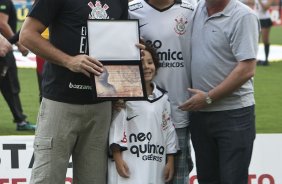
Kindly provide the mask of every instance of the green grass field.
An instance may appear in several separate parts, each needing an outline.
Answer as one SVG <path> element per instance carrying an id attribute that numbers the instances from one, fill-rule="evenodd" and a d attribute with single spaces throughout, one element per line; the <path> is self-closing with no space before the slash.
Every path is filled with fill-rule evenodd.
<path id="1" fill-rule="evenodd" d="M 271 44 L 282 45 L 282 26 L 275 26 L 273 27 L 272 27 L 270 35 L 270 42 Z"/>
<path id="2" fill-rule="evenodd" d="M 20 82 L 21 86 L 21 91 L 20 95 L 22 104 L 24 111 L 24 113 L 28 116 L 28 120 L 34 123 L 36 122 L 36 118 L 39 106 L 38 90 L 36 74 L 36 70 L 34 69 L 19 69 L 18 72 Z M 33 132 L 21 131 L 16 131 L 16 125 L 17 124 L 13 123 L 13 118 L 11 113 L 6 102 L 3 98 L 1 94 L 0 97 L 0 135 L 26 135 L 33 134 Z"/>
<path id="3" fill-rule="evenodd" d="M 262 133 L 282 133 L 282 116 L 280 115 L 281 111 L 282 95 L 282 88 L 281 84 L 282 74 L 282 61 L 278 62 L 271 63 L 271 67 L 257 67 L 256 75 L 254 80 L 255 82 L 255 88 L 256 110 L 257 132 Z"/>
<path id="4" fill-rule="evenodd" d="M 280 115 L 281 111 L 282 97 L 282 88 L 280 84 L 282 77 L 282 61 L 273 63 L 268 67 L 257 67 L 255 79 L 255 89 L 256 107 L 257 133 L 282 133 L 282 115 Z M 37 84 L 36 73 L 35 69 L 19 69 L 19 77 L 21 85 L 21 96 L 24 112 L 29 116 L 28 120 L 35 123 L 39 105 L 38 100 L 38 89 Z M 0 96 L 0 118 L 0 135 L 26 135 L 33 134 L 33 132 L 29 132 L 23 131 L 20 132 L 15 130 L 15 125 L 12 121 L 12 116 L 2 96 Z"/>

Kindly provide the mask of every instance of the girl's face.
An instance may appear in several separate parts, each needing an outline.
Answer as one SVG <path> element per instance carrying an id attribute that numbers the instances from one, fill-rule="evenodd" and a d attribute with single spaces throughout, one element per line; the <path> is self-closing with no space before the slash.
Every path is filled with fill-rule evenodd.
<path id="1" fill-rule="evenodd" d="M 156 73 L 156 70 L 155 65 L 152 58 L 151 54 L 147 51 L 145 49 L 144 54 L 144 60 L 143 58 L 142 63 L 144 74 L 144 78 L 146 82 L 148 82 L 152 81 Z"/>

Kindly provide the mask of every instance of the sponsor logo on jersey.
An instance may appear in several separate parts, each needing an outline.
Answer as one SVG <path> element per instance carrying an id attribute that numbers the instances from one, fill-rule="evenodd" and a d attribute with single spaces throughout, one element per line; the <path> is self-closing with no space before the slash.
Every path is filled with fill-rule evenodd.
<path id="1" fill-rule="evenodd" d="M 143 6 L 141 2 L 137 3 L 131 5 L 130 3 L 129 7 L 129 10 L 132 11 L 142 8 Z"/>
<path id="2" fill-rule="evenodd" d="M 170 49 L 164 50 L 161 49 L 163 44 L 161 40 L 157 40 L 151 41 L 152 40 L 148 40 L 145 42 L 149 44 L 149 45 L 157 50 L 157 54 L 159 59 L 160 59 L 160 67 L 184 67 L 184 65 L 182 53 L 181 51 L 173 50 Z"/>
<path id="3" fill-rule="evenodd" d="M 83 85 L 73 84 L 70 82 L 69 84 L 69 88 L 73 89 L 84 90 L 92 90 L 92 87 L 88 85 Z"/>
<path id="4" fill-rule="evenodd" d="M 184 67 L 184 62 L 183 61 L 181 62 L 162 62 L 160 63 L 160 67 L 167 68 L 180 68 Z"/>
<path id="5" fill-rule="evenodd" d="M 89 15 L 89 19 L 109 19 L 109 17 L 106 10 L 110 9 L 108 8 L 110 7 L 106 4 L 105 4 L 102 6 L 101 2 L 98 0 L 96 0 L 96 1 L 94 6 L 92 2 L 87 3 L 89 4 L 88 5 L 92 10 L 90 14 Z"/>
<path id="6" fill-rule="evenodd" d="M 139 26 L 139 28 L 141 28 L 149 23 L 145 23 Z"/>
<path id="7" fill-rule="evenodd" d="M 138 116 L 139 115 L 134 115 L 136 116 L 128 117 L 127 116 L 126 120 L 129 121 Z"/>
<path id="8" fill-rule="evenodd" d="M 129 142 L 132 144 L 129 149 L 130 153 L 134 155 L 138 158 L 140 158 L 145 161 L 153 161 L 162 162 L 164 158 L 163 157 L 165 154 L 165 150 L 164 146 L 160 145 L 154 144 L 150 142 L 152 138 L 152 133 L 150 132 L 145 133 L 143 132 L 136 133 L 138 134 L 133 133 L 129 135 Z"/>
<path id="9" fill-rule="evenodd" d="M 174 31 L 179 35 L 183 35 L 186 31 L 186 26 L 188 23 L 187 18 L 183 17 L 185 16 L 181 16 L 176 18 L 175 17 L 176 26 L 175 24 Z"/>
<path id="10" fill-rule="evenodd" d="M 165 61 L 176 60 L 183 60 L 182 53 L 183 52 L 172 51 L 169 49 L 165 52 L 159 52 L 157 53 L 159 58 L 160 58 L 161 61 Z"/>

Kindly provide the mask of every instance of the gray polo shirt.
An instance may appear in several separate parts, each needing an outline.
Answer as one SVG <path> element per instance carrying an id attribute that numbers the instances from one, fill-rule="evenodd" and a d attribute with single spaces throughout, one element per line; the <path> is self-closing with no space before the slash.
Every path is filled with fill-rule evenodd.
<path id="1" fill-rule="evenodd" d="M 250 59 L 255 59 L 257 55 L 259 34 L 259 22 L 257 17 L 251 9 L 237 0 L 231 0 L 222 12 L 220 12 L 208 17 L 207 10 L 205 4 L 205 0 L 201 0 L 195 12 L 192 31 L 191 64 L 191 76 L 192 88 L 199 89 L 208 92 L 217 86 L 229 75 L 239 62 Z M 253 105 L 255 103 L 254 96 L 253 79 L 251 79 L 230 95 L 220 100 L 216 101 L 202 111 L 218 111 L 236 109 Z"/>

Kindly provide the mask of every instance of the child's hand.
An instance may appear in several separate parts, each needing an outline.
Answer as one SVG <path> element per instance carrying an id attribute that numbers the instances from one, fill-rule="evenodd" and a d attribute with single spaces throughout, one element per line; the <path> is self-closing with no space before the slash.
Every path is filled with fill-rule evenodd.
<path id="1" fill-rule="evenodd" d="M 173 177 L 174 171 L 174 156 L 172 155 L 168 155 L 167 160 L 167 162 L 165 166 L 164 173 L 165 182 L 169 182 Z"/>
<path id="2" fill-rule="evenodd" d="M 173 177 L 174 172 L 174 168 L 169 166 L 167 163 L 165 167 L 164 174 L 165 182 L 169 182 Z"/>
<path id="3" fill-rule="evenodd" d="M 118 146 L 113 145 L 111 148 L 113 152 L 113 157 L 115 161 L 117 171 L 120 176 L 125 178 L 129 178 L 129 169 L 126 163 L 122 158 L 122 154 Z"/>
<path id="4" fill-rule="evenodd" d="M 116 162 L 116 167 L 117 171 L 120 176 L 125 178 L 129 178 L 129 169 L 125 161 L 123 160 L 119 160 L 121 161 Z"/>

